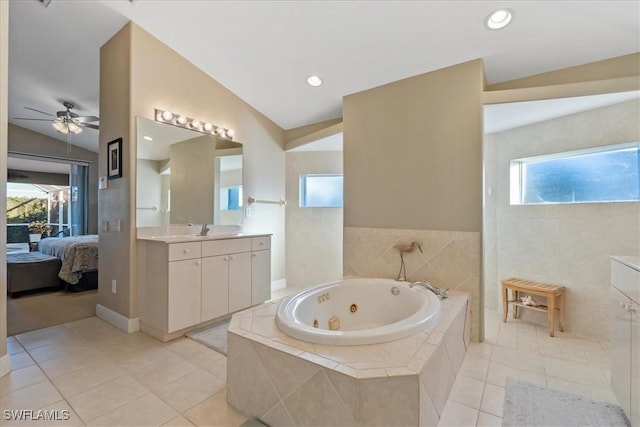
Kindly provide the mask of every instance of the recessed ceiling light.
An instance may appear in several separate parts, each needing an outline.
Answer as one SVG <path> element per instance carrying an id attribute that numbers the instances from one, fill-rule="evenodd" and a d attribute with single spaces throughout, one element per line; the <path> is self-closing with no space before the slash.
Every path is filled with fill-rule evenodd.
<path id="1" fill-rule="evenodd" d="M 496 30 L 497 29 L 501 29 L 505 27 L 512 21 L 513 15 L 513 11 L 509 9 L 499 9 L 492 13 L 487 17 L 485 21 L 485 25 L 490 29 Z"/>
<path id="2" fill-rule="evenodd" d="M 315 75 L 311 75 L 313 76 L 308 77 L 307 81 L 309 85 L 316 87 L 321 85 L 322 83 L 322 81 L 319 76 Z"/>
<path id="3" fill-rule="evenodd" d="M 146 135 L 143 136 L 144 139 L 149 141 L 153 141 L 153 137 Z"/>

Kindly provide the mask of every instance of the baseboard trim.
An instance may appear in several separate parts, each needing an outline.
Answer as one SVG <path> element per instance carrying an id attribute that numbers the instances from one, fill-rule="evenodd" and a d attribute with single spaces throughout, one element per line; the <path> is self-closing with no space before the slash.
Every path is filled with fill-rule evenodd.
<path id="1" fill-rule="evenodd" d="M 10 364 L 10 358 L 9 354 L 6 354 L 0 357 L 0 377 L 1 377 L 9 373 L 11 369 Z"/>
<path id="2" fill-rule="evenodd" d="M 280 279 L 271 282 L 271 290 L 273 291 L 281 289 L 284 289 L 286 286 L 286 279 Z"/>
<path id="3" fill-rule="evenodd" d="M 136 332 L 140 330 L 140 323 L 139 318 L 128 318 L 125 316 L 99 304 L 96 304 L 96 316 L 101 319 L 107 322 L 121 330 L 125 332 L 130 333 Z"/>

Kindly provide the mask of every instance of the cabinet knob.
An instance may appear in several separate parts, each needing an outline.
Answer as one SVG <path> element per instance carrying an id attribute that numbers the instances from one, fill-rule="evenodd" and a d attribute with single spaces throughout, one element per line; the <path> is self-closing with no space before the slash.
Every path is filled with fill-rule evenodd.
<path id="1" fill-rule="evenodd" d="M 196 265 L 200 265 L 201 263 L 200 259 L 199 261 L 198 259 L 195 263 Z"/>
<path id="2" fill-rule="evenodd" d="M 189 253 L 189 249 L 185 249 L 184 248 L 183 253 L 188 254 Z"/>
<path id="3" fill-rule="evenodd" d="M 637 312 L 637 308 L 632 306 L 631 304 L 628 304 L 626 308 L 628 311 L 633 313 Z"/>
<path id="4" fill-rule="evenodd" d="M 259 246 L 263 246 L 264 244 L 263 240 L 262 242 L 261 240 L 259 243 Z"/>
<path id="5" fill-rule="evenodd" d="M 256 257 L 256 254 L 254 253 L 252 253 L 252 257 Z"/>
<path id="6" fill-rule="evenodd" d="M 234 256 L 229 256 L 229 260 L 233 260 L 234 258 Z"/>
<path id="7" fill-rule="evenodd" d="M 222 258 L 224 260 L 222 261 L 227 261 L 228 259 L 226 256 Z"/>

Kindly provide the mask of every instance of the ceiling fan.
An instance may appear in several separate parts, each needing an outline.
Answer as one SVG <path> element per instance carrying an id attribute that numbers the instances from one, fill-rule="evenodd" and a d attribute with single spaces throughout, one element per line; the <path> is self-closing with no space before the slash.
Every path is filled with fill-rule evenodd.
<path id="1" fill-rule="evenodd" d="M 45 119 L 31 118 L 15 117 L 16 120 L 49 121 L 58 132 L 65 134 L 73 133 L 74 134 L 78 134 L 83 131 L 83 128 L 99 129 L 98 125 L 93 123 L 99 121 L 99 118 L 95 116 L 79 116 L 78 114 L 71 111 L 74 107 L 72 103 L 67 101 L 63 101 L 63 105 L 67 110 L 57 111 L 55 115 L 43 111 L 28 107 L 23 108 L 53 117 L 53 119 Z"/>

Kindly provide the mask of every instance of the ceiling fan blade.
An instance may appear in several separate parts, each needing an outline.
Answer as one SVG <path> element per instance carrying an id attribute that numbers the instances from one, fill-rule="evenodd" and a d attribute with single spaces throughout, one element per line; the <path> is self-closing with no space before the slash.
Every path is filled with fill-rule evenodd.
<path id="1" fill-rule="evenodd" d="M 23 120 L 40 121 L 45 121 L 50 122 L 53 120 L 49 119 L 44 119 L 30 118 L 14 117 L 15 120 Z"/>
<path id="2" fill-rule="evenodd" d="M 99 128 L 99 126 L 97 125 L 86 123 L 78 123 L 78 125 L 87 128 L 89 128 L 98 130 Z"/>
<path id="3" fill-rule="evenodd" d="M 74 120 L 75 121 L 79 123 L 96 122 L 100 121 L 99 120 L 99 118 L 95 116 L 78 116 L 80 117 L 75 117 Z"/>
<path id="4" fill-rule="evenodd" d="M 50 116 L 55 117 L 54 115 L 43 111 L 28 107 L 23 107 L 26 109 L 30 110 L 43 114 Z"/>

